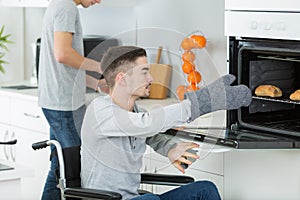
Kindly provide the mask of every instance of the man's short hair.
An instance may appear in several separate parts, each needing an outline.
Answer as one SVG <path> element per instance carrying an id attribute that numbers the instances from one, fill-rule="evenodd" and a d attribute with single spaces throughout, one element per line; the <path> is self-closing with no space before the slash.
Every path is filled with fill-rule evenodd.
<path id="1" fill-rule="evenodd" d="M 110 47 L 104 55 L 101 61 L 101 68 L 103 72 L 103 75 L 109 87 L 111 88 L 113 87 L 115 83 L 115 79 L 116 75 L 120 72 L 122 72 L 126 73 L 127 71 L 130 67 L 134 67 L 135 61 L 140 57 L 147 57 L 147 55 L 145 49 L 139 47 L 133 46 L 118 46 L 114 47 Z"/>

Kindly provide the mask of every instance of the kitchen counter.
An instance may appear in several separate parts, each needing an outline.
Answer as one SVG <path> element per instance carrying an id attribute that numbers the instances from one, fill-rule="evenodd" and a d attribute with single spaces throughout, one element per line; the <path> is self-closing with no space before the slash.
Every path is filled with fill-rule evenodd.
<path id="1" fill-rule="evenodd" d="M 1 94 L 5 95 L 9 95 L 11 97 L 21 97 L 24 99 L 28 100 L 32 100 L 37 101 L 38 99 L 38 90 L 37 88 L 21 89 L 8 88 L 8 87 L 13 86 L 25 86 L 34 87 L 34 85 L 32 85 L 28 82 L 27 81 L 23 82 L 19 82 L 8 84 L 2 84 L 0 90 Z M 86 94 L 86 100 L 87 104 L 100 95 L 105 95 L 102 93 L 91 92 L 89 89 L 88 92 Z"/>

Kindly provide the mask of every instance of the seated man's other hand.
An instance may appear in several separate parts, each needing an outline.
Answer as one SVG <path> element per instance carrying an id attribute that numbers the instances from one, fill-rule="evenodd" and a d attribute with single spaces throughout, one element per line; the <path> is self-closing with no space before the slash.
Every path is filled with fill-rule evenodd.
<path id="1" fill-rule="evenodd" d="M 188 152 L 188 150 L 192 150 L 194 148 L 199 148 L 199 145 L 195 143 L 191 142 L 181 142 L 183 143 L 178 143 L 176 146 L 169 150 L 168 155 L 168 157 L 169 159 L 176 168 L 183 173 L 185 173 L 185 169 L 182 164 L 190 165 L 193 163 L 187 158 L 195 159 L 199 159 L 199 157 L 198 155 L 194 153 Z"/>

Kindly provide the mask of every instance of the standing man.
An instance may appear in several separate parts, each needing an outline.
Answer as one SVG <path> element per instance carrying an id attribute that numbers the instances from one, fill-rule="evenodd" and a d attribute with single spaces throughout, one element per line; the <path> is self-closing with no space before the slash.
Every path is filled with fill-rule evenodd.
<path id="1" fill-rule="evenodd" d="M 86 76 L 85 70 L 95 71 L 101 74 L 100 64 L 99 62 L 83 57 L 83 41 L 82 30 L 79 13 L 77 6 L 80 5 L 85 8 L 100 3 L 100 0 L 52 0 L 45 13 L 42 30 L 40 60 L 39 83 L 39 106 L 41 106 L 44 114 L 50 126 L 50 139 L 59 141 L 63 148 L 66 147 L 81 145 L 80 135 L 79 135 L 84 114 L 86 109 L 85 104 Z M 46 200 L 51 199 L 55 200 L 60 199 L 60 192 L 56 185 L 55 169 L 57 168 L 57 158 L 52 156 L 50 170 L 44 188 L 42 199 Z M 91 87 L 96 88 L 97 80 L 89 81 Z M 53 152 L 53 148 L 50 150 Z"/>

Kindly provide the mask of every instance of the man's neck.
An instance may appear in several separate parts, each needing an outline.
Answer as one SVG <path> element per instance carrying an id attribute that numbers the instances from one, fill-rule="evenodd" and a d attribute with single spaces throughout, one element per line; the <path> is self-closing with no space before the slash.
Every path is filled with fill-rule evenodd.
<path id="1" fill-rule="evenodd" d="M 126 95 L 125 96 L 123 92 L 112 92 L 114 93 L 110 93 L 110 95 L 114 103 L 124 109 L 128 111 L 133 111 L 135 102 L 135 101 L 140 98 L 136 96 L 130 96 Z"/>

